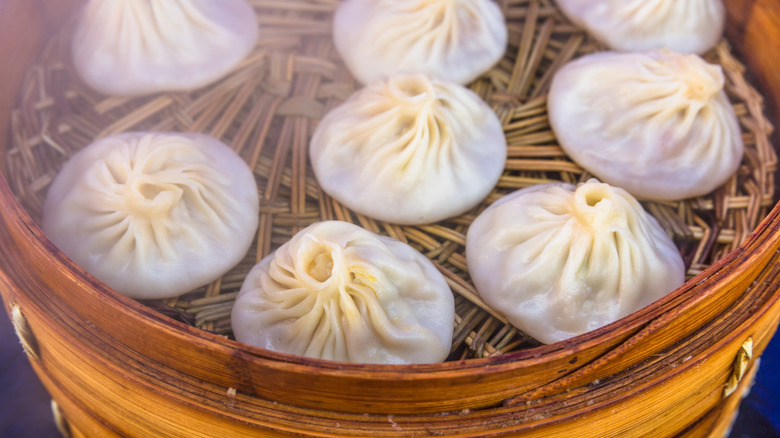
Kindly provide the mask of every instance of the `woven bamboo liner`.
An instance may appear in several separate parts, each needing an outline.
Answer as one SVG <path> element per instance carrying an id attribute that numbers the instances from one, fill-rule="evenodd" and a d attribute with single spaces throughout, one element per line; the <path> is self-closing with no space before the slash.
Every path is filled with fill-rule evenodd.
<path id="1" fill-rule="evenodd" d="M 30 69 L 23 86 L 20 104 L 12 116 L 12 146 L 7 151 L 9 185 L 33 218 L 39 219 L 47 188 L 64 161 L 82 147 L 103 136 L 131 130 L 202 132 L 215 136 L 234 148 L 249 164 L 256 176 L 260 195 L 260 224 L 255 242 L 244 260 L 219 280 L 173 300 L 146 302 L 152 308 L 202 329 L 231 337 L 230 310 L 244 277 L 252 266 L 309 224 L 321 220 L 345 220 L 408 243 L 428 256 L 443 272 L 455 294 L 456 320 L 451 359 L 486 357 L 538 345 L 482 302 L 470 282 L 465 263 L 465 236 L 469 223 L 489 204 L 513 190 L 549 181 L 582 182 L 591 176 L 565 156 L 550 128 L 546 112 L 546 95 L 553 73 L 572 58 L 605 49 L 561 16 L 551 0 L 505 0 L 500 2 L 508 22 L 509 44 L 503 61 L 469 86 L 493 107 L 503 124 L 509 148 L 506 169 L 495 189 L 479 207 L 457 218 L 425 226 L 400 226 L 381 222 L 353 213 L 321 191 L 307 162 L 308 140 L 321 117 L 360 87 L 342 64 L 330 38 L 330 20 L 338 0 L 253 0 L 262 34 L 253 53 L 219 83 L 190 92 L 161 93 L 139 98 L 107 97 L 92 91 L 79 81 L 70 63 L 68 45 L 73 26 L 52 38 L 37 64 Z M 723 66 L 727 78 L 726 91 L 740 119 L 746 150 L 741 168 L 725 185 L 706 196 L 679 202 L 644 204 L 678 245 L 691 278 L 738 246 L 773 206 L 777 157 L 768 138 L 773 129 L 763 113 L 763 98 L 747 81 L 743 65 L 733 57 L 725 40 L 704 57 Z"/>

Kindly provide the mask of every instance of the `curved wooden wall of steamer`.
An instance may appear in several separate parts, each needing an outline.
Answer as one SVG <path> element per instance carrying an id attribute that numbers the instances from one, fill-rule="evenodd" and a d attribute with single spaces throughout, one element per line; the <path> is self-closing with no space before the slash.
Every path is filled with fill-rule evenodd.
<path id="1" fill-rule="evenodd" d="M 73 436 L 158 436 L 171 437 L 276 435 L 475 436 L 520 434 L 539 437 L 678 436 L 719 436 L 726 430 L 755 371 L 753 364 L 773 335 L 780 319 L 780 203 L 742 247 L 659 303 L 613 325 L 570 341 L 489 359 L 404 367 L 340 364 L 297 358 L 245 346 L 176 322 L 106 288 L 64 257 L 46 238 L 14 198 L 4 178 L 0 182 L 0 287 L 6 310 L 27 327 L 33 367 L 62 410 Z M 24 71 L 40 47 L 43 31 L 79 1 L 0 0 L 0 57 L 5 60 L 0 87 L 0 150 L 7 145 L 10 113 Z M 780 77 L 774 74 L 779 66 L 780 4 L 774 0 L 728 1 L 730 18 L 728 35 L 768 99 L 771 113 L 778 116 L 775 105 L 780 102 Z M 736 390 L 727 396 L 726 386 Z"/>

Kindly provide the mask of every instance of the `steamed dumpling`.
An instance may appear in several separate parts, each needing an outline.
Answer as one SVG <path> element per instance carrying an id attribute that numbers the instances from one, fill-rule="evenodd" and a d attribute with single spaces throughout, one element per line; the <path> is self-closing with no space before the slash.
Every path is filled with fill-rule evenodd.
<path id="1" fill-rule="evenodd" d="M 558 0 L 557 3 L 565 15 L 576 24 L 580 25 L 612 49 L 620 51 L 641 51 L 666 48 L 685 53 L 702 53 L 715 46 L 722 36 L 725 24 L 726 12 L 722 0 Z"/>
<path id="2" fill-rule="evenodd" d="M 709 64 L 697 55 L 685 55 L 665 50 L 637 53 L 621 53 L 609 52 L 587 55 L 564 66 L 554 77 L 548 97 L 548 109 L 551 126 L 562 147 L 573 160 L 603 181 L 624 188 L 638 198 L 657 200 L 677 200 L 707 194 L 727 181 L 739 167 L 744 151 L 741 130 L 735 112 L 724 91 L 724 76 L 720 66 Z"/>
<path id="3" fill-rule="evenodd" d="M 425 224 L 455 216 L 472 208 L 488 195 L 500 177 L 506 160 L 506 142 L 501 124 L 492 109 L 474 93 L 459 85 L 418 74 L 414 75 L 394 75 L 388 79 L 376 81 L 360 90 L 324 117 L 311 139 L 310 153 L 313 170 L 323 190 L 346 206 L 367 216 L 384 221 L 405 224 Z"/>
<path id="4" fill-rule="evenodd" d="M 684 282 L 684 263 L 674 244 L 652 216 L 646 213 L 638 202 L 624 190 L 593 180 L 578 186 L 562 183 L 551 183 L 534 186 L 511 193 L 493 204 L 476 218 L 468 230 L 466 248 L 469 272 L 481 297 L 496 310 L 504 314 L 512 324 L 543 343 L 553 343 L 597 329 L 632 313 L 668 294 Z"/>
<path id="5" fill-rule="evenodd" d="M 186 134 L 133 132 L 103 138 L 86 147 L 66 162 L 49 189 L 43 211 L 42 228 L 51 241 L 83 268 L 119 292 L 136 299 L 152 299 L 173 297 L 213 281 L 238 263 L 245 255 L 253 239 L 258 223 L 259 200 L 254 177 L 245 162 L 228 147 L 216 139 L 200 134 Z"/>
<path id="6" fill-rule="evenodd" d="M 350 223 L 334 221 L 315 223 L 303 230 L 252 269 L 243 283 L 232 312 L 232 326 L 237 341 L 276 351 L 302 356 L 347 362 L 400 364 L 442 362 L 447 356 L 451 346 L 454 323 L 454 298 L 443 276 L 428 259 L 408 245 L 391 238 L 377 235 Z"/>
<path id="7" fill-rule="evenodd" d="M 355 78 L 364 84 L 397 72 L 425 73 L 462 84 L 470 82 L 494 66 L 503 56 L 506 48 L 508 36 L 505 20 L 499 6 L 491 0 L 347 0 L 341 3 L 334 17 L 333 34 L 336 47 Z"/>
<path id="8" fill-rule="evenodd" d="M 161 91 L 184 90 L 194 89 L 214 81 L 226 74 L 250 52 L 258 38 L 258 27 L 253 8 L 244 0 L 90 0 L 84 9 L 72 43 L 72 53 L 75 68 L 86 83 L 96 90 L 109 95 L 138 95 Z"/>

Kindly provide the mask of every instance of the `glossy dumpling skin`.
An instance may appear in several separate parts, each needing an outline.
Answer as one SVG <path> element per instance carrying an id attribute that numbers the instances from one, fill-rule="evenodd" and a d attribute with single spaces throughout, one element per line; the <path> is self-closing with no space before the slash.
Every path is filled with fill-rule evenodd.
<path id="1" fill-rule="evenodd" d="M 656 200 L 678 200 L 707 194 L 726 182 L 738 170 L 744 151 L 741 130 L 736 114 L 724 91 L 724 76 L 720 66 L 709 64 L 697 55 L 685 55 L 665 50 L 637 53 L 604 52 L 585 56 L 566 65 L 554 75 L 548 98 L 549 119 L 555 135 L 568 156 L 604 182 L 624 188 L 638 198 Z"/>
<path id="2" fill-rule="evenodd" d="M 317 179 L 324 191 L 354 211 L 379 220 L 402 224 L 420 224 L 431 223 L 463 213 L 476 205 L 489 194 L 501 175 L 506 161 L 506 141 L 500 121 L 490 107 L 474 93 L 460 85 L 419 74 L 412 75 L 398 74 L 384 80 L 375 81 L 352 95 L 348 100 L 328 113 L 315 130 L 310 143 L 311 163 Z"/>
<path id="3" fill-rule="evenodd" d="M 190 90 L 209 84 L 226 74 L 248 54 L 254 46 L 258 36 L 258 24 L 253 9 L 246 0 L 90 0 L 83 10 L 71 47 L 74 66 L 86 84 L 104 94 L 133 96 L 163 91 Z"/>
<path id="4" fill-rule="evenodd" d="M 444 277 L 428 259 L 408 245 L 391 238 L 377 235 L 350 223 L 335 221 L 326 221 L 314 224 L 303 230 L 252 269 L 243 283 L 232 312 L 233 330 L 237 341 L 276 351 L 302 356 L 346 362 L 398 364 L 442 362 L 447 356 L 451 346 L 454 322 L 454 299 Z"/>
<path id="5" fill-rule="evenodd" d="M 481 297 L 494 309 L 504 314 L 513 325 L 543 343 L 554 343 L 591 331 L 624 317 L 659 299 L 683 284 L 685 271 L 682 259 L 675 246 L 654 218 L 645 212 L 640 204 L 624 190 L 593 180 L 578 186 L 562 183 L 541 184 L 512 192 L 493 204 L 477 217 L 468 230 L 466 248 L 468 268 L 472 279 Z"/>
<path id="6" fill-rule="evenodd" d="M 558 0 L 557 4 L 568 18 L 585 29 L 612 49 L 619 51 L 641 51 L 666 48 L 679 52 L 701 54 L 714 47 L 721 38 L 725 27 L 726 13 L 722 0 Z"/>
<path id="7" fill-rule="evenodd" d="M 253 175 L 244 161 L 222 142 L 203 134 L 177 133 L 129 132 L 100 139 L 83 149 L 66 162 L 49 189 L 43 210 L 42 227 L 49 239 L 80 266 L 119 292 L 136 299 L 154 299 L 174 297 L 215 280 L 239 262 L 245 255 L 253 239 L 258 223 L 259 200 Z"/>
<path id="8" fill-rule="evenodd" d="M 346 0 L 340 4 L 334 17 L 333 34 L 336 47 L 355 78 L 365 84 L 385 76 L 400 72 L 425 73 L 461 84 L 469 83 L 491 68 L 503 57 L 507 44 L 508 34 L 504 17 L 500 8 L 493 0 Z"/>

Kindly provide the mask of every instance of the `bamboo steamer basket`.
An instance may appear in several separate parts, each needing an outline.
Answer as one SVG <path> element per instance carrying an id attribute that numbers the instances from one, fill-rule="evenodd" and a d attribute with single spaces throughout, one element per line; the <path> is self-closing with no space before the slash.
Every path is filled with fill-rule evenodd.
<path id="1" fill-rule="evenodd" d="M 52 397 L 55 415 L 64 434 L 76 437 L 115 436 L 411 436 L 668 437 L 724 436 L 754 376 L 758 360 L 780 322 L 780 254 L 780 203 L 776 206 L 739 247 L 661 301 L 618 322 L 571 340 L 491 357 L 427 365 L 393 366 L 346 364 L 301 358 L 254 348 L 177 321 L 117 293 L 95 280 L 57 250 L 18 201 L 4 178 L 0 182 L 0 292 L 33 367 Z M 9 122 L 25 70 L 39 54 L 48 30 L 56 26 L 58 18 L 78 5 L 78 1 L 8 0 L 0 3 L 0 56 L 7 61 L 0 73 L 0 149 L 8 148 Z M 780 4 L 772 0 L 729 0 L 727 36 L 767 100 L 770 114 L 777 116 L 776 104 L 780 103 L 780 79 L 774 73 L 780 63 L 774 55 L 780 38 Z"/>

